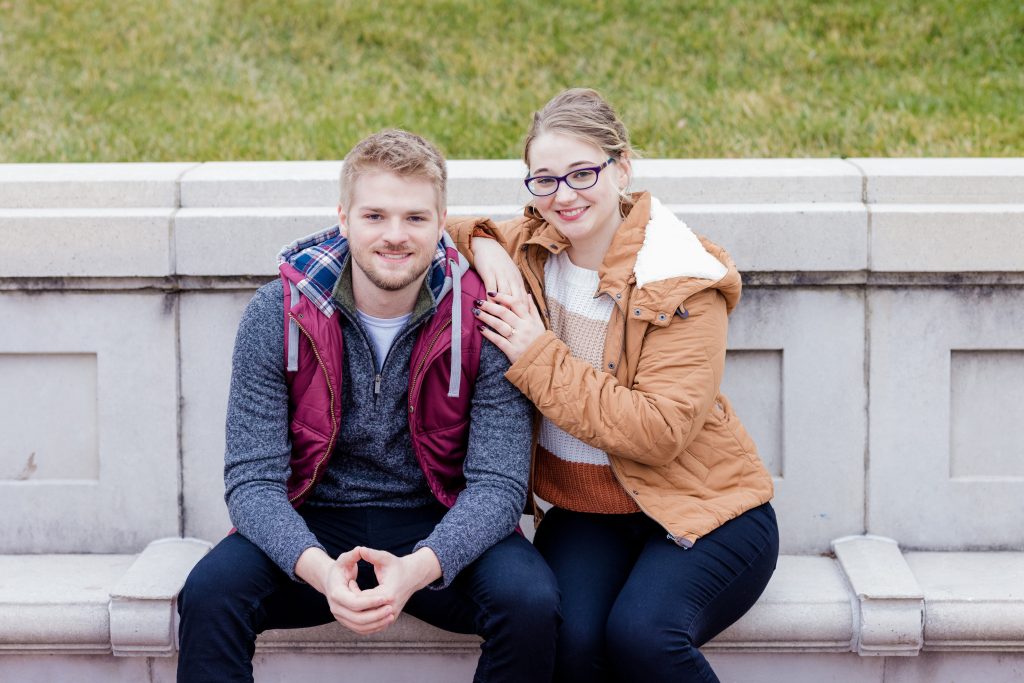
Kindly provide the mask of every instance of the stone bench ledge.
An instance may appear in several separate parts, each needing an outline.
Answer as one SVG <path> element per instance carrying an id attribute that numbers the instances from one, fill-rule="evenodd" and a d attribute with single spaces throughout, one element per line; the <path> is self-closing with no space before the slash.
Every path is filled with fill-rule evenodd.
<path id="1" fill-rule="evenodd" d="M 905 558 L 923 590 L 924 598 L 924 650 L 1024 652 L 1024 552 L 967 552 L 907 552 Z"/>
<path id="2" fill-rule="evenodd" d="M 136 560 L 134 555 L 0 555 L 0 654 L 107 654 L 111 652 L 109 608 L 110 590 Z"/>
<path id="3" fill-rule="evenodd" d="M 710 653 L 858 653 L 862 655 L 915 655 L 925 650 L 1024 651 L 1024 553 L 952 553 L 918 552 L 902 555 L 892 540 L 862 536 L 835 540 L 836 557 L 781 555 L 777 570 L 761 599 L 745 616 L 705 646 Z M 176 597 L 190 569 L 208 550 L 211 544 L 194 539 L 171 538 L 153 542 L 140 555 L 0 555 L 0 654 L 111 654 L 122 656 L 168 657 L 177 651 Z M 256 647 L 259 653 L 309 653 L 355 655 L 476 654 L 481 641 L 476 635 L 450 634 L 405 615 L 389 631 L 365 637 L 356 635 L 335 623 L 309 629 L 271 630 L 260 636 Z"/>

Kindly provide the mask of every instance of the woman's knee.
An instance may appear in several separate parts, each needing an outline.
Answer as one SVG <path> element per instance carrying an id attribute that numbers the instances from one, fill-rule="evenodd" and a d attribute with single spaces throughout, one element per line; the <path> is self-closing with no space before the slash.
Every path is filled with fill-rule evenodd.
<path id="1" fill-rule="evenodd" d="M 655 671 L 663 669 L 668 661 L 677 663 L 702 659 L 692 634 L 682 625 L 671 625 L 663 623 L 648 611 L 637 608 L 616 605 L 609 616 L 605 632 L 608 655 L 615 668 L 624 671 L 645 671 L 653 667 Z"/>

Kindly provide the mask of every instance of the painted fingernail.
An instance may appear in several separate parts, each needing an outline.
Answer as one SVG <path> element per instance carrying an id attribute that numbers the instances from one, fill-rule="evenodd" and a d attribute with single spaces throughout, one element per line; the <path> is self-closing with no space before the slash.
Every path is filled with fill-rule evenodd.
<path id="1" fill-rule="evenodd" d="M 488 296 L 493 297 L 497 295 L 499 293 L 496 291 L 488 291 L 487 294 Z"/>
<path id="2" fill-rule="evenodd" d="M 484 302 L 485 301 L 477 299 L 473 301 L 477 307 L 482 306 Z"/>
<path id="3" fill-rule="evenodd" d="M 474 308 L 473 307 L 472 312 L 474 316 L 479 316 L 480 312 L 480 309 L 476 308 Z"/>

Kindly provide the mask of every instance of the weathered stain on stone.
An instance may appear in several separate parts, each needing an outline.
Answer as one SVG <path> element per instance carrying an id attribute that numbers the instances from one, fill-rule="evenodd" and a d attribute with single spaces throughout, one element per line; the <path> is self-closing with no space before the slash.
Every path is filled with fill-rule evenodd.
<path id="1" fill-rule="evenodd" d="M 22 481 L 30 479 L 38 469 L 35 459 L 36 453 L 32 451 L 29 455 L 27 462 L 19 474 L 15 478 L 15 480 Z"/>

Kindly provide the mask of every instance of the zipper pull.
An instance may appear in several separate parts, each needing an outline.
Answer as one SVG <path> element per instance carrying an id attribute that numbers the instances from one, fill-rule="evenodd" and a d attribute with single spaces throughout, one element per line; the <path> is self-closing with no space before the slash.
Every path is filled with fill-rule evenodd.
<path id="1" fill-rule="evenodd" d="M 374 395 L 375 397 L 379 395 L 381 386 L 382 377 L 379 373 L 375 376 L 374 385 Z"/>

